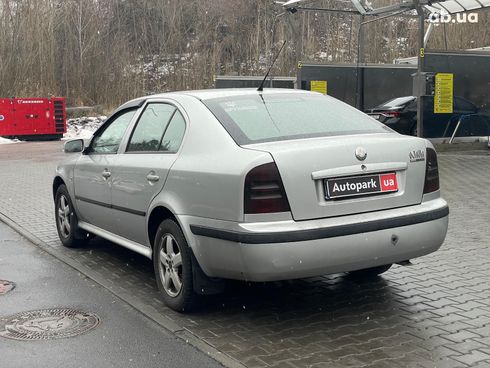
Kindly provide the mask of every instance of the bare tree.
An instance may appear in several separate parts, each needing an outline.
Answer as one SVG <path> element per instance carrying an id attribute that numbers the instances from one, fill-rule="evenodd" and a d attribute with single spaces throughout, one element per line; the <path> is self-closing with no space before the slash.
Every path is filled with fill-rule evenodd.
<path id="1" fill-rule="evenodd" d="M 0 95 L 6 97 L 36 95 L 62 95 L 67 97 L 70 105 L 103 104 L 109 109 L 130 98 L 144 94 L 183 89 L 212 87 L 214 74 L 256 75 L 264 73 L 282 40 L 289 40 L 273 70 L 275 74 L 295 75 L 298 61 L 333 62 L 355 62 L 357 58 L 357 34 L 359 27 L 359 17 L 346 14 L 312 12 L 278 15 L 283 11 L 271 0 L 131 0 L 0 0 Z M 363 26 L 361 30 L 366 41 L 365 60 L 369 62 L 390 62 L 396 58 L 416 55 L 417 20 L 404 17 L 394 17 Z M 436 27 L 428 47 L 438 49 L 460 49 L 480 47 L 490 44 L 490 14 L 480 11 L 478 23 L 452 24 Z M 337 0 L 322 0 L 317 6 L 340 6 Z M 396 0 L 373 0 L 375 6 L 390 4 Z"/>

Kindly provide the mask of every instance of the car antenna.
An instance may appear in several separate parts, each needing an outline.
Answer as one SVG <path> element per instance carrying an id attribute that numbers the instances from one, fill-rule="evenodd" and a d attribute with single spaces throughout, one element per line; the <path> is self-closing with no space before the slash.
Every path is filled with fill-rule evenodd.
<path id="1" fill-rule="evenodd" d="M 277 59 L 286 43 L 286 41 L 285 39 L 281 47 L 276 55 L 267 72 L 264 78 L 258 88 L 257 91 L 262 92 L 264 84 L 269 74 Z"/>

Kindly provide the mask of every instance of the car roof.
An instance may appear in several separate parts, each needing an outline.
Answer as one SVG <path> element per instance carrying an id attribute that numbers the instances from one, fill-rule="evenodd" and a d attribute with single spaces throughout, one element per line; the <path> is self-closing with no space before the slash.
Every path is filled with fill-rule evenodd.
<path id="1" fill-rule="evenodd" d="M 276 94 L 280 93 L 284 94 L 305 93 L 303 94 L 313 93 L 308 91 L 297 89 L 275 88 L 266 88 L 261 92 L 257 91 L 257 88 L 229 88 L 227 89 L 209 89 L 189 91 L 176 92 L 176 93 L 188 95 L 195 97 L 201 100 L 234 96 L 253 95 L 257 95 L 261 93 L 264 95 L 271 94 Z"/>
<path id="2" fill-rule="evenodd" d="M 181 91 L 169 92 L 141 97 L 135 99 L 127 102 L 120 106 L 117 111 L 123 110 L 129 108 L 141 106 L 147 99 L 160 98 L 170 98 L 185 95 L 194 97 L 200 100 L 206 100 L 216 98 L 235 96 L 256 95 L 260 93 L 264 95 L 273 94 L 290 94 L 299 93 L 306 94 L 317 93 L 298 89 L 274 88 L 264 88 L 263 92 L 258 92 L 256 88 L 230 88 L 228 89 L 207 89 L 199 90 Z"/>

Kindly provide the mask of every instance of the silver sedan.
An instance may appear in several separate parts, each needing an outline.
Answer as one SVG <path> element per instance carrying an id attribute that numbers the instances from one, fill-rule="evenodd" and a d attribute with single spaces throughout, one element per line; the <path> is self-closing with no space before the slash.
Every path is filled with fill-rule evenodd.
<path id="1" fill-rule="evenodd" d="M 305 91 L 272 89 L 261 92 L 251 89 L 176 92 L 139 98 L 122 105 L 96 132 L 90 141 L 76 140 L 65 143 L 66 160 L 58 166 L 53 183 L 56 222 L 60 239 L 66 247 L 80 246 L 91 235 L 97 235 L 152 259 L 158 285 L 167 306 L 179 311 L 189 311 L 200 301 L 199 295 L 218 293 L 223 289 L 224 279 L 267 281 L 302 278 L 347 271 L 362 277 L 373 277 L 385 271 L 394 263 L 402 263 L 438 250 L 446 237 L 449 210 L 446 202 L 440 197 L 438 168 L 436 152 L 429 141 L 399 134 L 357 110 L 331 97 Z"/>

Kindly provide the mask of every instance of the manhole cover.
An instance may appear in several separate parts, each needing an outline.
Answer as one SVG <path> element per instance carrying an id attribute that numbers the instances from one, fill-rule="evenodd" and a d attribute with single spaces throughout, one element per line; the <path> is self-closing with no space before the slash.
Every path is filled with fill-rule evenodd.
<path id="1" fill-rule="evenodd" d="M 15 288 L 15 283 L 5 280 L 0 280 L 0 295 L 3 295 L 7 293 Z"/>
<path id="2" fill-rule="evenodd" d="M 20 340 L 41 340 L 65 338 L 80 335 L 94 328 L 101 322 L 97 315 L 68 308 L 54 308 L 52 309 L 38 310 L 19 313 L 8 317 L 0 318 L 0 336 L 11 339 Z"/>

